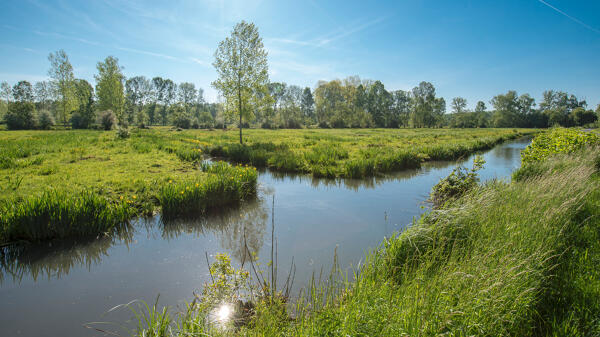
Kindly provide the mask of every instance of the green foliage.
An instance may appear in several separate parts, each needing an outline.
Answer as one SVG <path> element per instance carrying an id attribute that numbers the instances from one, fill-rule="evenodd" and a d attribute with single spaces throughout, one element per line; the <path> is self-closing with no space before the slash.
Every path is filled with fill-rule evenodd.
<path id="1" fill-rule="evenodd" d="M 409 168 L 418 168 L 424 160 L 450 160 L 463 157 L 477 151 L 491 148 L 500 142 L 534 132 L 530 130 L 433 130 L 376 130 L 304 130 L 300 131 L 286 130 L 274 131 L 248 130 L 250 143 L 245 145 L 233 144 L 232 133 L 226 136 L 204 138 L 211 143 L 202 147 L 203 151 L 213 156 L 224 157 L 235 162 L 251 164 L 258 167 L 268 167 L 274 170 L 289 172 L 307 172 L 316 177 L 330 177 L 361 178 Z M 280 141 L 273 141 L 274 137 L 279 137 Z"/>
<path id="2" fill-rule="evenodd" d="M 234 203 L 244 200 L 254 195 L 256 191 L 257 172 L 254 168 L 238 166 L 234 166 L 224 163 L 219 163 L 212 165 L 204 165 L 202 170 L 210 175 L 201 179 L 192 179 L 174 182 L 170 181 L 161 188 L 157 197 L 162 209 L 162 215 L 165 217 L 174 217 L 178 216 L 203 213 L 208 210 Z"/>
<path id="3" fill-rule="evenodd" d="M 177 211 L 178 207 L 196 210 L 200 213 L 216 207 L 220 208 L 252 197 L 255 193 L 257 174 L 253 168 L 231 166 L 227 164 L 218 164 L 201 172 L 193 161 L 198 161 L 202 155 L 198 150 L 198 143 L 175 132 L 160 132 L 148 130 L 132 130 L 126 139 L 117 138 L 113 132 L 71 130 L 45 132 L 5 131 L 0 139 L 0 243 L 10 240 L 27 240 L 40 241 L 58 237 L 88 235 L 92 236 L 110 232 L 131 217 L 159 212 L 162 206 L 169 217 L 190 214 L 186 209 L 182 212 Z M 173 196 L 169 198 L 167 185 L 186 191 L 181 195 L 179 190 L 173 190 Z M 181 155 L 188 151 L 196 154 L 192 156 Z M 124 205 L 126 211 L 120 211 L 120 205 Z"/>
<path id="4" fill-rule="evenodd" d="M 122 73 L 122 69 L 118 63 L 118 59 L 112 56 L 108 56 L 103 62 L 98 62 L 97 66 L 98 74 L 94 76 L 97 82 L 96 87 L 96 95 L 98 99 L 97 106 L 99 110 L 111 110 L 115 115 L 119 124 L 125 124 L 126 120 L 124 114 L 124 105 L 125 101 L 124 94 L 124 76 Z"/>
<path id="5" fill-rule="evenodd" d="M 54 124 L 54 119 L 50 112 L 46 110 L 43 110 L 39 112 L 38 119 L 38 127 L 43 130 L 47 130 L 51 128 Z"/>
<path id="6" fill-rule="evenodd" d="M 30 241 L 41 241 L 60 238 L 94 236 L 103 233 L 110 233 L 124 223 L 132 216 L 133 212 L 129 204 L 124 202 L 118 203 L 113 203 L 91 191 L 85 191 L 76 195 L 72 195 L 57 191 L 50 190 L 45 192 L 41 195 L 28 197 L 18 203 L 7 203 L 0 206 L 0 242 L 7 242 L 23 240 Z"/>
<path id="7" fill-rule="evenodd" d="M 268 82 L 268 73 L 267 54 L 257 28 L 254 24 L 243 21 L 235 25 L 231 36 L 220 42 L 215 57 L 214 65 L 219 78 L 212 83 L 225 99 L 225 110 L 229 112 L 236 111 L 239 118 L 239 142 L 243 143 L 242 136 L 243 118 L 250 119 L 255 109 L 261 108 L 265 103 L 266 86 Z"/>
<path id="8" fill-rule="evenodd" d="M 101 125 L 104 130 L 111 130 L 113 127 L 115 123 L 115 117 L 114 113 L 110 110 L 106 110 L 100 114 L 100 119 L 99 121 Z"/>
<path id="9" fill-rule="evenodd" d="M 587 132 L 575 129 L 555 128 L 549 131 L 539 134 L 533 139 L 531 144 L 521 153 L 523 168 L 534 162 L 540 161 L 558 153 L 572 153 L 586 146 L 591 145 L 600 144 L 600 136 L 593 132 Z"/>
<path id="10" fill-rule="evenodd" d="M 440 180 L 432 189 L 430 196 L 430 199 L 436 208 L 441 206 L 450 200 L 460 197 L 478 185 L 479 179 L 477 171 L 483 168 L 485 161 L 482 156 L 476 156 L 473 161 L 473 167 L 469 170 L 463 166 L 459 166 L 454 169 L 449 176 Z"/>
<path id="11" fill-rule="evenodd" d="M 10 103 L 8 112 L 5 117 L 6 122 L 8 130 L 21 130 L 32 129 L 36 126 L 35 113 L 35 105 L 30 102 L 22 102 L 19 101 Z"/>

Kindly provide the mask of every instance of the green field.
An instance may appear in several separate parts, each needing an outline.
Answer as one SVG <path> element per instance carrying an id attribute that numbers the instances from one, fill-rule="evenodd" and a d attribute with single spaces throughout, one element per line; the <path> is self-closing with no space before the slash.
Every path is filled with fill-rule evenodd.
<path id="1" fill-rule="evenodd" d="M 207 313 L 213 308 L 199 303 L 180 314 L 171 316 L 169 311 L 152 307 L 145 307 L 138 335 L 175 336 L 200 335 L 285 336 L 600 336 L 600 173 L 600 137 L 592 133 L 557 128 L 538 137 L 523 155 L 523 167 L 513 174 L 513 182 L 493 181 L 477 186 L 458 199 L 452 199 L 425 215 L 405 231 L 385 240 L 354 274 L 355 281 L 349 282 L 341 271 L 333 271 L 332 276 L 316 282 L 298 299 L 292 315 L 283 297 L 274 296 L 262 285 L 255 288 L 255 306 L 251 318 L 237 315 L 228 329 L 212 324 Z M 231 279 L 242 272 L 231 270 L 221 257 L 213 266 L 218 282 L 206 288 L 201 300 L 212 300 L 215 295 L 237 287 Z"/>
<path id="2" fill-rule="evenodd" d="M 237 130 L 199 130 L 177 131 L 167 128 L 133 130 L 128 138 L 118 138 L 115 131 L 72 130 L 50 131 L 5 131 L 0 133 L 0 218 L 2 242 L 21 240 L 38 240 L 107 232 L 133 216 L 161 212 L 168 217 L 197 212 L 244 199 L 256 186 L 256 170 L 242 166 L 199 169 L 199 162 L 210 156 L 222 157 L 237 163 L 288 172 L 305 172 L 315 176 L 360 178 L 402 169 L 419 167 L 422 161 L 453 159 L 489 148 L 502 141 L 535 131 L 525 129 L 368 129 L 344 130 L 245 130 L 245 145 L 239 145 Z"/>

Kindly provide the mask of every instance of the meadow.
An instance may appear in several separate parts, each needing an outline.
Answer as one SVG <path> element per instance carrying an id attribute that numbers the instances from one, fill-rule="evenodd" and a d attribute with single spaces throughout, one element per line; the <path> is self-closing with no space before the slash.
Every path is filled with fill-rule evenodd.
<path id="1" fill-rule="evenodd" d="M 339 270 L 333 270 L 329 277 L 316 279 L 295 302 L 292 311 L 285 296 L 273 294 L 263 282 L 254 288 L 255 294 L 251 317 L 235 315 L 230 323 L 216 322 L 208 313 L 213 309 L 202 304 L 203 299 L 211 300 L 217 288 L 220 294 L 240 287 L 230 281 L 242 272 L 233 269 L 222 256 L 212 265 L 219 283 L 211 286 L 179 315 L 150 305 L 137 312 L 140 323 L 136 336 L 185 336 L 194 334 L 256 336 L 594 336 L 600 335 L 600 232 L 600 136 L 561 128 L 539 136 L 523 155 L 523 167 L 515 172 L 512 182 L 493 181 L 473 187 L 461 197 L 452 198 L 426 214 L 406 230 L 386 240 L 367 257 L 364 264 L 355 269 L 352 282 Z"/>
<path id="2" fill-rule="evenodd" d="M 499 142 L 535 132 L 527 129 L 419 129 L 293 130 L 245 130 L 245 145 L 237 144 L 237 130 L 196 130 L 176 131 L 170 128 L 134 129 L 128 138 L 120 138 L 115 131 L 77 130 L 31 131 L 5 131 L 0 133 L 0 242 L 35 241 L 109 233 L 133 217 L 160 213 L 165 217 L 199 214 L 209 209 L 217 209 L 252 196 L 255 192 L 257 175 L 255 167 L 268 167 L 277 171 L 306 173 L 318 177 L 365 177 L 402 169 L 419 167 L 423 161 L 456 159 L 476 151 L 490 148 Z M 232 164 L 200 165 L 208 156 L 229 160 Z"/>

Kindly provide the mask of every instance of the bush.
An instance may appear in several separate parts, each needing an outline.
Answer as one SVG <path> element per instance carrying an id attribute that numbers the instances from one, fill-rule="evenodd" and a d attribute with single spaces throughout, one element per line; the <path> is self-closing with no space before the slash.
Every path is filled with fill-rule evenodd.
<path id="1" fill-rule="evenodd" d="M 548 132 L 543 133 L 535 137 L 530 144 L 521 154 L 523 167 L 535 162 L 541 161 L 554 154 L 561 153 L 572 153 L 581 148 L 588 145 L 600 144 L 600 136 L 592 132 L 588 132 L 572 129 L 556 128 Z"/>
<path id="2" fill-rule="evenodd" d="M 116 118 L 114 114 L 111 110 L 106 110 L 100 114 L 100 118 L 99 122 L 104 130 L 111 130 L 113 127 L 115 123 Z"/>
<path id="3" fill-rule="evenodd" d="M 462 196 L 468 191 L 477 186 L 479 179 L 476 172 L 482 168 L 486 161 L 480 156 L 476 156 L 474 160 L 472 169 L 470 170 L 462 166 L 455 168 L 449 176 L 439 181 L 432 189 L 430 199 L 433 203 L 435 207 L 439 207 L 446 203 L 448 200 Z"/>
<path id="4" fill-rule="evenodd" d="M 128 138 L 129 138 L 130 135 L 129 130 L 127 126 L 118 126 L 117 131 L 117 138 L 123 139 Z"/>
<path id="5" fill-rule="evenodd" d="M 187 116 L 182 114 L 177 116 L 173 119 L 173 125 L 179 128 L 185 129 L 189 129 L 191 127 L 192 123 L 191 119 Z"/>
<path id="6" fill-rule="evenodd" d="M 41 129 L 45 130 L 50 129 L 50 127 L 54 125 L 54 120 L 52 116 L 48 111 L 44 110 L 39 113 L 38 120 L 38 127 Z"/>
<path id="7" fill-rule="evenodd" d="M 34 116 L 35 108 L 34 104 L 30 102 L 15 102 L 10 104 L 9 109 L 5 117 L 7 126 L 8 130 L 34 129 L 36 122 Z"/>

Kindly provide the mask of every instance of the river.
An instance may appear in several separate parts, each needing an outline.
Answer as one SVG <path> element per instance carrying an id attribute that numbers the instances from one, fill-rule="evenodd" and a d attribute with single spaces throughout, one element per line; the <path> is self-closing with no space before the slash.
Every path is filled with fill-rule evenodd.
<path id="1" fill-rule="evenodd" d="M 137 220 L 130 230 L 118 237 L 89 240 L 82 242 L 63 242 L 4 250 L 0 257 L 0 336 L 104 336 L 96 329 L 112 331 L 127 335 L 119 325 L 132 318 L 131 312 L 123 308 L 107 312 L 111 308 L 137 299 L 152 303 L 160 293 L 159 304 L 176 308 L 192 298 L 210 278 L 205 254 L 229 253 L 237 265 L 245 258 L 246 245 L 257 254 L 264 267 L 271 258 L 272 234 L 276 241 L 280 284 L 286 279 L 293 257 L 296 270 L 293 289 L 295 293 L 308 282 L 313 272 L 329 271 L 336 250 L 339 265 L 343 268 L 358 265 L 369 251 L 377 247 L 383 239 L 408 226 L 430 206 L 425 202 L 432 187 L 460 164 L 471 166 L 472 157 L 462 161 L 425 163 L 421 169 L 403 171 L 381 177 L 361 180 L 337 180 L 315 179 L 302 175 L 285 175 L 263 170 L 259 176 L 258 198 L 233 209 L 196 220 L 184 220 L 163 224 L 159 217 Z M 479 172 L 482 181 L 493 179 L 510 179 L 511 172 L 520 166 L 520 153 L 531 141 L 525 138 L 504 143 L 484 153 L 485 168 Z"/>

